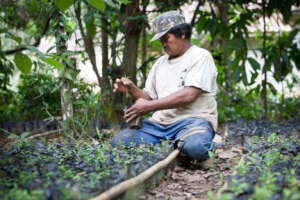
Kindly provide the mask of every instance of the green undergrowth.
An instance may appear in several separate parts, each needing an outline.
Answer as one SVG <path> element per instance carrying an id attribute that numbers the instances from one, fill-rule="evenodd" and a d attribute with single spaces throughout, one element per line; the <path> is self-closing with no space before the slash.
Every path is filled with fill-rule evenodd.
<path id="1" fill-rule="evenodd" d="M 259 92 L 253 89 L 244 89 L 236 86 L 232 92 L 217 92 L 218 112 L 218 121 L 221 123 L 232 120 L 242 118 L 250 120 L 256 119 L 263 119 L 265 114 L 264 107 L 264 103 Z M 280 93 L 273 94 L 270 89 L 268 91 L 268 103 L 267 105 L 268 111 L 267 115 L 269 119 L 276 120 L 287 120 L 292 119 L 299 116 L 300 97 L 284 97 L 284 101 Z"/>
<path id="2" fill-rule="evenodd" d="M 236 175 L 229 178 L 229 188 L 219 196 L 217 196 L 210 192 L 208 194 L 210 200 L 220 200 L 233 199 L 237 200 L 241 199 L 260 200 L 265 200 L 270 199 L 274 200 L 278 199 L 295 200 L 300 199 L 300 151 L 300 139 L 296 140 L 294 137 L 284 138 L 274 133 L 265 138 L 254 136 L 252 137 L 252 141 L 247 148 L 248 153 L 246 155 L 238 164 L 235 168 Z"/>

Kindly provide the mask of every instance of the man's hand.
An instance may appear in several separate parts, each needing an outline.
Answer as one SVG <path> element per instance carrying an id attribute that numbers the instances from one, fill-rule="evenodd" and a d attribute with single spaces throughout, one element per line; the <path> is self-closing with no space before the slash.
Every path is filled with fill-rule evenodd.
<path id="1" fill-rule="evenodd" d="M 139 98 L 130 108 L 125 111 L 125 113 L 124 117 L 127 123 L 136 118 L 138 118 L 151 111 L 150 108 L 150 101 L 145 99 Z M 140 120 L 139 118 L 138 120 Z"/>
<path id="2" fill-rule="evenodd" d="M 130 80 L 126 78 L 122 77 L 121 79 L 116 79 L 116 83 L 115 81 L 114 86 L 113 92 L 120 92 L 127 93 L 132 89 L 130 88 L 134 87 L 134 83 Z"/>

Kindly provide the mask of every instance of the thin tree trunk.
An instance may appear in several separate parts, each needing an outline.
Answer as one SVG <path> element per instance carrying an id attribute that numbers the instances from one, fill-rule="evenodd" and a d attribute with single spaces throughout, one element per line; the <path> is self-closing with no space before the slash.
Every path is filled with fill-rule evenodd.
<path id="1" fill-rule="evenodd" d="M 142 58 L 141 62 L 143 65 L 146 61 L 147 57 L 147 40 L 146 25 L 144 22 L 142 30 Z M 144 88 L 145 87 L 146 75 L 146 70 L 143 70 L 142 68 L 142 73 L 141 88 Z"/>
<path id="2" fill-rule="evenodd" d="M 109 68 L 108 47 L 108 24 L 104 17 L 105 16 L 102 16 L 101 21 L 101 26 L 102 24 L 101 31 L 101 47 L 102 55 L 102 70 L 101 89 L 101 101 L 103 105 L 107 105 L 111 104 L 111 87 L 109 79 L 108 66 Z"/>
<path id="3" fill-rule="evenodd" d="M 222 52 L 222 59 L 224 67 L 225 77 L 225 87 L 227 92 L 233 91 L 232 90 L 231 74 L 232 70 L 231 67 L 229 64 L 229 59 L 227 47 L 227 41 L 224 39 L 220 39 L 220 41 Z M 224 0 L 222 1 L 218 1 L 217 3 L 218 11 L 219 9 L 221 19 L 223 23 L 227 26 L 228 26 L 228 0 Z"/>
<path id="4" fill-rule="evenodd" d="M 139 38 L 141 31 L 142 24 L 142 20 L 140 19 L 129 19 L 129 17 L 132 17 L 142 15 L 142 13 L 139 9 L 140 0 L 135 0 L 137 1 L 132 1 L 132 3 L 126 5 L 125 11 L 126 17 L 124 30 L 125 38 L 125 44 L 123 54 L 123 61 L 122 65 L 124 69 L 125 75 L 129 77 L 135 84 L 136 82 L 136 74 L 137 58 L 137 54 Z"/>
<path id="5" fill-rule="evenodd" d="M 66 129 L 67 132 L 70 128 L 74 130 L 73 121 L 73 113 L 72 96 L 70 80 L 64 76 L 64 74 L 71 70 L 69 65 L 65 63 L 65 68 L 63 73 L 61 77 L 60 76 L 61 82 L 61 88 L 60 92 L 61 102 L 61 108 L 63 124 L 63 129 Z M 66 41 L 62 35 L 64 32 L 64 28 L 62 24 L 61 23 L 57 23 L 55 35 L 56 37 L 56 50 L 58 55 L 61 55 L 67 50 Z"/>
<path id="6" fill-rule="evenodd" d="M 75 7 L 75 13 L 78 23 L 81 34 L 83 38 L 85 49 L 87 53 L 89 58 L 94 72 L 95 72 L 98 82 L 98 83 L 101 87 L 101 78 L 98 70 L 96 61 L 95 52 L 93 41 L 93 39 L 90 35 L 85 33 L 82 23 L 81 18 L 81 4 L 79 0 L 78 4 L 79 5 Z"/>
<path id="7" fill-rule="evenodd" d="M 198 0 L 198 3 L 196 7 L 191 21 L 190 24 L 193 30 L 193 26 L 194 27 L 197 16 L 197 12 L 202 4 L 205 3 L 201 0 Z"/>
<path id="8" fill-rule="evenodd" d="M 266 60 L 266 56 L 265 52 L 263 52 L 264 66 L 263 70 L 264 78 L 263 83 L 262 81 L 263 89 L 263 93 L 264 111 L 264 119 L 267 119 L 268 117 L 267 99 L 267 68 L 266 64 L 267 64 Z M 266 49 L 266 16 L 265 17 L 266 13 L 265 0 L 262 1 L 263 7 L 263 49 Z"/>
<path id="9" fill-rule="evenodd" d="M 116 30 L 112 30 L 112 37 L 111 50 L 112 66 L 115 67 L 116 67 L 117 63 L 116 64 L 117 56 L 117 32 Z"/>

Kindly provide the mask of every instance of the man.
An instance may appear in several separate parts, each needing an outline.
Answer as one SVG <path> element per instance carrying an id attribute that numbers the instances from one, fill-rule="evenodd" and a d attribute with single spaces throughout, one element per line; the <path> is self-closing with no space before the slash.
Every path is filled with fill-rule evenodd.
<path id="1" fill-rule="evenodd" d="M 136 101 L 125 113 L 124 118 L 128 122 L 134 119 L 140 120 L 142 116 L 150 112 L 154 112 L 151 118 L 143 121 L 141 128 L 123 130 L 111 140 L 112 147 L 121 144 L 127 146 L 148 143 L 156 144 L 165 138 L 173 141 L 178 148 L 191 159 L 196 160 L 204 160 L 208 158 L 208 151 L 213 150 L 215 144 L 212 142 L 217 126 L 217 106 L 215 98 L 216 94 L 216 83 L 217 71 L 211 54 L 206 50 L 198 47 L 190 43 L 191 29 L 190 25 L 185 23 L 185 19 L 178 11 L 169 11 L 158 16 L 153 23 L 156 34 L 151 41 L 160 39 L 166 54 L 158 59 L 152 68 L 146 81 L 146 85 L 143 90 L 139 89 L 133 82 L 125 78 L 117 79 L 114 85 L 114 92 L 122 92 L 131 94 Z"/>

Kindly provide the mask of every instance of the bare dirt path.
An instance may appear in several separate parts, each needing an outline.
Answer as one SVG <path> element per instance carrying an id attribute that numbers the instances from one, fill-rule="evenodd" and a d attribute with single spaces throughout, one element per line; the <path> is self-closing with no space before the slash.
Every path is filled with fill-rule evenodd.
<path id="1" fill-rule="evenodd" d="M 178 161 L 175 167 L 169 170 L 167 174 L 160 184 L 153 189 L 149 189 L 139 200 L 185 200 L 208 199 L 207 192 L 211 191 L 216 194 L 218 190 L 225 187 L 224 185 L 228 176 L 233 175 L 234 167 L 238 162 L 241 158 L 243 154 L 243 148 L 237 146 L 227 145 L 225 146 L 217 148 L 216 153 L 213 158 L 201 163 L 192 163 L 184 160 L 184 158 L 180 157 L 176 160 Z M 222 128 L 218 131 L 220 135 L 224 137 L 224 128 L 220 127 Z"/>

